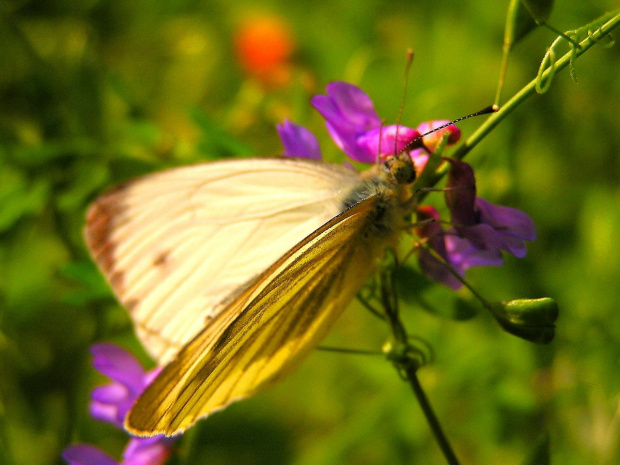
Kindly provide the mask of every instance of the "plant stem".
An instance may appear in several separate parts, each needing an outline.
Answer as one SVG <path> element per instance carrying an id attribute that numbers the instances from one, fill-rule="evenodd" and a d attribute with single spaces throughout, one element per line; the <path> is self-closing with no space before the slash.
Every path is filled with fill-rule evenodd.
<path id="1" fill-rule="evenodd" d="M 416 358 L 412 355 L 417 352 L 410 344 L 407 332 L 398 312 L 397 302 L 393 297 L 393 284 L 390 272 L 386 270 L 380 274 L 383 305 L 392 335 L 397 345 L 388 356 L 392 355 L 392 361 L 399 372 L 409 383 L 428 423 L 434 437 L 449 465 L 459 465 L 459 462 L 427 398 L 417 377 L 417 370 L 420 365 Z"/>
<path id="2" fill-rule="evenodd" d="M 445 435 L 436 415 L 435 414 L 417 377 L 416 370 L 411 367 L 405 370 L 409 382 L 433 434 L 435 439 L 439 446 L 446 460 L 449 465 L 459 465 L 459 462 L 452 448 Z"/>
<path id="3" fill-rule="evenodd" d="M 328 346 L 320 345 L 316 348 L 321 351 L 357 355 L 365 355 L 380 356 L 384 355 L 382 352 L 374 350 L 355 349 L 343 348 Z"/>
<path id="4" fill-rule="evenodd" d="M 544 83 L 552 75 L 568 66 L 570 62 L 580 56 L 610 34 L 611 31 L 620 25 L 620 13 L 615 12 L 610 19 L 579 43 L 579 48 L 571 49 L 551 66 L 531 81 L 503 105 L 500 110 L 490 115 L 487 119 L 454 153 L 451 157 L 461 160 L 504 119 L 522 103 L 536 93 L 536 86 L 541 78 Z M 430 166 L 428 170 L 424 169 L 415 185 L 418 190 L 434 186 L 441 180 L 448 170 L 448 165 L 444 163 L 437 167 Z M 585 26 L 582 30 L 589 27 Z M 433 160 L 432 156 L 429 161 Z"/>

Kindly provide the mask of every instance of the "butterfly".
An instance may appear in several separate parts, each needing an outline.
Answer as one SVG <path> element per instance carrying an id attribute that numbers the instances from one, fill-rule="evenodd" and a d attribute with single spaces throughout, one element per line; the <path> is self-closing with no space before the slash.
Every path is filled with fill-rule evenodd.
<path id="1" fill-rule="evenodd" d="M 237 400 L 251 396 L 288 374 L 317 346 L 384 257 L 387 249 L 395 249 L 414 205 L 410 187 L 416 174 L 408 152 L 390 157 L 361 173 L 340 165 L 310 159 L 270 158 L 228 160 L 170 169 L 127 182 L 98 198 L 88 210 L 84 236 L 92 255 L 120 301 L 130 312 L 139 340 L 163 369 L 133 405 L 124 425 L 134 435 L 178 434 L 205 416 Z"/>

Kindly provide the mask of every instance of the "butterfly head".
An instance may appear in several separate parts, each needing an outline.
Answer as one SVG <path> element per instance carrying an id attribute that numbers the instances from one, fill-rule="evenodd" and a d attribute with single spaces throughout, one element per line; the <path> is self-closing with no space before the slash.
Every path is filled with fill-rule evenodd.
<path id="1" fill-rule="evenodd" d="M 402 185 L 406 184 L 410 184 L 415 180 L 416 176 L 415 167 L 412 159 L 408 152 L 401 152 L 393 156 L 391 156 L 383 163 L 390 176 L 396 184 Z"/>

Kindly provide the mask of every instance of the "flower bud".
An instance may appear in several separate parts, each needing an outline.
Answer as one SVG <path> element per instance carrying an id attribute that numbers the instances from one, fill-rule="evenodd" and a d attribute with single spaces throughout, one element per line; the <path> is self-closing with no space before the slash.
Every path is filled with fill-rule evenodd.
<path id="1" fill-rule="evenodd" d="M 491 303 L 491 309 L 495 318 L 505 331 L 534 343 L 546 344 L 552 341 L 555 335 L 555 327 L 554 323 L 557 318 L 559 313 L 557 304 L 552 298 L 541 298 L 537 299 L 520 299 L 508 301 L 497 302 Z"/>
<path id="2" fill-rule="evenodd" d="M 442 129 L 432 132 L 430 132 L 441 126 L 450 122 L 449 120 L 437 120 L 421 123 L 416 129 L 422 134 L 428 134 L 423 137 L 423 141 L 426 148 L 432 152 L 435 152 L 441 140 L 445 134 L 448 134 L 447 146 L 451 146 L 457 143 L 460 139 L 461 135 L 461 131 L 456 125 L 452 124 Z"/>

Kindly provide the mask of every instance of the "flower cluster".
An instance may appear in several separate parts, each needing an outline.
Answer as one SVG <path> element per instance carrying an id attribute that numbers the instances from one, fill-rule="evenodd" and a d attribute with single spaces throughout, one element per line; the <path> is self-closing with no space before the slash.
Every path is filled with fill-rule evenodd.
<path id="1" fill-rule="evenodd" d="M 475 178 L 472 168 L 462 161 L 446 158 L 445 162 L 450 164 L 445 198 L 450 214 L 451 229 L 444 229 L 438 209 L 428 206 L 419 206 L 417 212 L 419 225 L 415 230 L 420 239 L 416 249 L 421 269 L 430 278 L 455 289 L 461 288 L 461 282 L 454 274 L 463 276 L 466 269 L 479 266 L 503 265 L 502 250 L 522 258 L 526 252 L 525 241 L 535 240 L 536 234 L 535 226 L 530 218 L 524 213 L 512 208 L 494 205 L 476 196 Z M 359 88 L 344 82 L 335 82 L 327 85 L 327 95 L 317 95 L 312 100 L 313 105 L 325 119 L 328 132 L 335 143 L 349 158 L 361 163 L 374 163 L 378 160 L 410 148 L 409 144 L 417 139 L 422 141 L 409 151 L 418 174 L 422 171 L 430 154 L 434 153 L 443 137 L 447 134 L 447 147 L 455 144 L 460 138 L 460 130 L 453 125 L 434 131 L 449 122 L 441 120 L 422 123 L 415 129 L 397 125 L 384 126 L 376 111 L 370 98 Z M 278 125 L 278 131 L 284 147 L 284 155 L 289 156 L 321 159 L 321 151 L 317 139 L 308 129 L 285 120 L 282 125 Z"/>
<path id="2" fill-rule="evenodd" d="M 416 129 L 398 125 L 383 125 L 370 98 L 359 87 L 343 82 L 334 82 L 327 85 L 327 95 L 317 95 L 312 100 L 312 105 L 325 119 L 328 132 L 338 147 L 352 160 L 362 163 L 373 164 L 380 158 L 399 153 L 410 143 L 426 132 L 447 123 L 447 121 L 434 121 L 423 123 Z M 284 147 L 284 156 L 322 159 L 318 140 L 309 130 L 285 119 L 284 124 L 276 126 Z M 420 147 L 410 151 L 417 170 L 421 170 L 427 161 L 429 152 L 433 152 L 444 134 L 449 134 L 448 145 L 452 145 L 460 139 L 460 130 L 454 125 L 449 126 L 421 139 Z"/>
<path id="3" fill-rule="evenodd" d="M 421 268 L 429 277 L 454 289 L 461 287 L 461 281 L 443 264 L 446 264 L 462 277 L 467 269 L 478 266 L 498 266 L 503 264 L 502 250 L 522 259 L 526 253 L 525 241 L 533 241 L 536 237 L 536 228 L 530 217 L 517 209 L 496 205 L 476 196 L 476 187 L 473 169 L 466 163 L 452 159 L 445 159 L 450 165 L 445 193 L 445 198 L 450 214 L 451 229 L 445 230 L 440 225 L 438 211 L 430 206 L 418 206 L 418 218 L 424 225 L 416 229 L 418 236 L 426 242 L 436 255 L 425 248 L 418 246 L 418 255 Z"/>
<path id="4" fill-rule="evenodd" d="M 93 362 L 94 368 L 111 379 L 112 383 L 94 389 L 91 396 L 90 413 L 95 418 L 112 424 L 123 430 L 124 418 L 139 395 L 158 374 L 161 369 L 156 369 L 149 372 L 145 371 L 138 361 L 129 353 L 117 346 L 105 342 L 92 346 Z M 175 438 L 160 436 L 146 438 L 136 437 L 131 438 L 124 452 L 122 461 L 118 462 L 107 454 L 94 446 L 86 444 L 77 444 L 69 446 L 63 453 L 63 458 L 71 465 L 158 465 L 164 463 L 171 453 Z"/>

